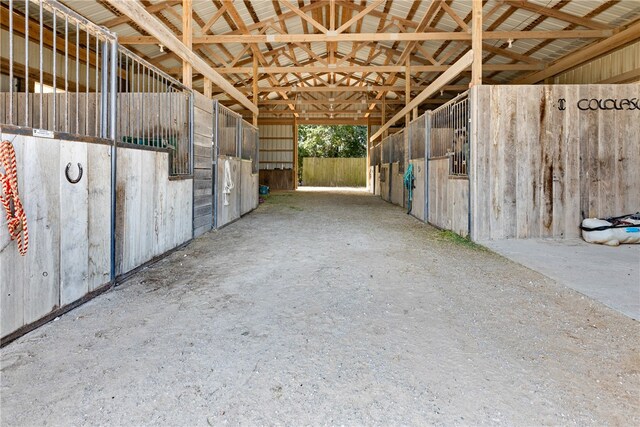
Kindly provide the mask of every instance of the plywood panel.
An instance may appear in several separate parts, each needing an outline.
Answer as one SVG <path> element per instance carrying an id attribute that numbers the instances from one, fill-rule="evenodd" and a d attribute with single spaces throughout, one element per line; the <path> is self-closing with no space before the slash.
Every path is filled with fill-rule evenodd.
<path id="1" fill-rule="evenodd" d="M 66 305 L 84 296 L 88 291 L 88 235 L 89 215 L 88 208 L 89 202 L 88 195 L 87 144 L 64 141 L 60 141 L 60 161 L 59 165 L 60 187 L 60 267 L 61 274 L 60 283 L 60 299 L 61 305 Z M 65 176 L 65 168 L 71 162 L 70 173 L 74 179 L 78 176 L 78 162 L 83 168 L 83 175 L 79 182 L 75 184 L 70 183 Z"/>

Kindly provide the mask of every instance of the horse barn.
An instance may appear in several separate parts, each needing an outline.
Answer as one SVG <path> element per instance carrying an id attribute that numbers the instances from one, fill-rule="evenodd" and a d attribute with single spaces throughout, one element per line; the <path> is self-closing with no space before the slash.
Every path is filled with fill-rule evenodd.
<path id="1" fill-rule="evenodd" d="M 640 419 L 640 244 L 640 200 L 640 1 L 626 0 L 0 0 L 0 211 L 0 421 L 1 425 L 638 425 Z M 360 156 L 311 154 L 303 142 L 311 130 L 353 129 Z M 349 188 L 339 176 L 347 171 L 363 181 Z M 322 175 L 326 188 L 307 178 L 313 172 Z"/>

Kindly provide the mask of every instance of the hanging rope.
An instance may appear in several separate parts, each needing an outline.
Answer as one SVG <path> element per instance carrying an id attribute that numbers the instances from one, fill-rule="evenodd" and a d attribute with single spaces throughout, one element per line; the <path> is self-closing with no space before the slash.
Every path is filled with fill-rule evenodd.
<path id="1" fill-rule="evenodd" d="M 0 144 L 0 183 L 2 190 L 0 197 L 0 202 L 4 206 L 10 238 L 17 241 L 19 253 L 23 256 L 26 254 L 28 247 L 28 237 L 27 218 L 19 197 L 17 171 L 15 152 L 12 143 L 8 141 L 3 141 Z"/>

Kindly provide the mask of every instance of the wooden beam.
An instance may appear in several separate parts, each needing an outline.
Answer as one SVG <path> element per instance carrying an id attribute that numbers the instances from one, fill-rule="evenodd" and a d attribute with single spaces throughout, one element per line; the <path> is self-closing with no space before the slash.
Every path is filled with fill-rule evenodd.
<path id="1" fill-rule="evenodd" d="M 213 98 L 212 97 L 212 84 L 210 80 L 205 78 L 204 81 L 204 96 L 205 96 L 209 99 Z"/>
<path id="2" fill-rule="evenodd" d="M 337 34 L 341 34 L 352 25 L 361 19 L 368 14 L 386 0 L 376 0 L 362 10 L 345 23 L 339 27 L 336 31 Z"/>
<path id="3" fill-rule="evenodd" d="M 426 88 L 390 120 L 386 123 L 370 138 L 370 142 L 372 142 L 376 139 L 387 129 L 394 124 L 414 108 L 418 107 L 420 103 L 439 90 L 456 77 L 467 67 L 473 63 L 473 51 L 469 51 L 446 71 L 439 76 L 436 80 Z"/>
<path id="4" fill-rule="evenodd" d="M 382 105 L 383 100 L 372 100 L 364 101 L 360 99 L 346 100 L 335 99 L 329 102 L 328 98 L 322 98 L 320 99 L 303 99 L 295 102 L 299 105 L 322 105 L 326 104 L 343 105 L 356 105 L 365 103 L 369 104 L 373 103 L 377 105 Z M 267 100 L 259 101 L 259 105 L 286 105 L 291 101 L 281 100 Z M 405 103 L 399 99 L 395 99 L 393 100 L 387 100 L 386 103 L 390 105 L 404 105 Z M 433 103 L 442 103 L 447 101 L 447 99 L 440 100 L 426 100 L 427 103 L 434 101 Z"/>
<path id="5" fill-rule="evenodd" d="M 194 69 L 210 80 L 222 89 L 231 97 L 237 100 L 243 105 L 258 115 L 258 108 L 228 81 L 210 67 L 206 62 L 183 44 L 171 31 L 145 10 L 143 6 L 138 1 L 126 0 L 104 0 L 124 14 L 130 16 L 133 21 L 181 58 L 181 59 L 190 63 Z"/>
<path id="6" fill-rule="evenodd" d="M 182 42 L 186 48 L 192 51 L 192 42 L 193 30 L 192 26 L 193 10 L 193 5 L 192 0 L 182 0 Z M 187 61 L 183 60 L 182 67 L 182 81 L 184 85 L 190 88 L 192 87 L 193 70 L 191 64 Z"/>
<path id="7" fill-rule="evenodd" d="M 407 67 L 402 65 L 362 66 L 340 66 L 332 67 L 328 65 L 324 66 L 304 66 L 258 67 L 258 74 L 265 74 L 302 73 L 317 74 L 334 73 L 338 74 L 345 73 L 405 73 Z M 544 64 L 540 63 L 533 64 L 529 63 L 520 63 L 516 64 L 483 64 L 484 69 L 488 71 L 535 71 L 544 69 Z M 221 67 L 213 69 L 220 74 L 253 74 L 253 67 Z M 413 65 L 410 69 L 414 72 L 445 72 L 450 66 L 447 65 Z M 172 72 L 173 68 L 168 71 Z"/>
<path id="8" fill-rule="evenodd" d="M 640 20 L 620 32 L 608 38 L 585 47 L 581 47 L 572 53 L 563 57 L 543 70 L 515 80 L 512 84 L 535 84 L 549 77 L 551 77 L 611 51 L 628 43 L 637 40 L 640 33 Z"/>
<path id="9" fill-rule="evenodd" d="M 253 61 L 253 78 L 252 82 L 253 100 L 254 105 L 258 108 L 258 59 L 254 54 Z M 258 115 L 253 113 L 253 125 L 257 127 L 258 119 Z"/>
<path id="10" fill-rule="evenodd" d="M 227 7 L 227 3 L 223 3 L 222 5 L 217 11 L 205 24 L 201 29 L 202 33 L 206 34 L 209 30 L 226 11 Z"/>
<path id="11" fill-rule="evenodd" d="M 530 3 L 524 0 L 506 0 L 504 3 L 512 6 L 542 15 L 589 28 L 599 30 L 611 29 L 608 25 L 597 22 L 590 19 L 581 17 L 537 4 Z"/>
<path id="12" fill-rule="evenodd" d="M 440 5 L 444 11 L 446 11 L 449 16 L 453 19 L 464 32 L 470 32 L 470 28 L 468 26 L 464 21 L 446 2 L 442 2 Z"/>
<path id="13" fill-rule="evenodd" d="M 304 125 L 309 124 L 337 125 L 341 124 L 346 125 L 366 125 L 368 120 L 364 118 L 355 120 L 352 118 L 311 118 L 305 119 L 299 119 L 299 123 Z M 258 123 L 260 125 L 291 125 L 291 118 L 267 118 L 265 119 L 260 119 Z M 371 120 L 371 124 L 376 125 L 380 122 L 376 119 Z"/>
<path id="14" fill-rule="evenodd" d="M 279 0 L 282 4 L 288 8 L 297 15 L 304 20 L 319 30 L 323 33 L 326 34 L 328 30 L 322 25 L 302 11 L 298 8 L 293 5 L 287 0 Z"/>
<path id="15" fill-rule="evenodd" d="M 205 44 L 252 43 L 257 44 L 268 43 L 301 43 L 324 42 L 373 42 L 396 41 L 400 42 L 437 40 L 442 41 L 471 41 L 471 34 L 462 32 L 438 32 L 400 33 L 343 33 L 334 35 L 320 34 L 281 34 L 259 35 L 254 34 L 242 35 L 207 35 L 193 38 L 194 45 Z M 483 33 L 483 39 L 488 40 L 529 39 L 567 39 L 600 38 L 608 37 L 613 34 L 613 30 L 572 30 L 568 31 L 554 30 L 552 31 L 488 31 Z M 149 44 L 159 44 L 158 40 L 153 36 L 124 36 L 119 38 L 119 43 L 126 45 L 136 44 L 140 45 Z"/>
<path id="16" fill-rule="evenodd" d="M 164 1 L 154 5 L 146 7 L 146 9 L 149 13 L 153 14 L 161 11 L 168 7 L 172 7 L 173 6 L 181 3 L 181 0 L 170 0 L 168 1 Z M 131 18 L 126 15 L 122 15 L 104 22 L 99 25 L 109 28 L 113 27 L 130 22 Z"/>
<path id="17" fill-rule="evenodd" d="M 404 93 L 406 87 L 402 86 L 386 86 L 373 85 L 369 86 L 337 86 L 333 87 L 327 86 L 301 86 L 297 87 L 291 86 L 259 87 L 259 92 L 276 92 L 311 93 L 316 93 L 333 92 L 337 93 L 354 92 L 395 92 Z M 447 91 L 461 92 L 469 88 L 467 85 L 447 85 L 440 89 Z M 410 90 L 415 91 L 423 90 L 425 86 L 412 86 Z"/>
<path id="18" fill-rule="evenodd" d="M 636 69 L 628 71 L 606 79 L 597 82 L 597 84 L 616 84 L 627 83 L 640 82 L 640 68 L 636 68 Z"/>
<path id="19" fill-rule="evenodd" d="M 472 0 L 472 50 L 474 53 L 472 67 L 472 74 L 470 86 L 482 85 L 482 73 L 483 69 L 482 58 L 482 38 L 483 34 L 482 27 L 482 0 Z"/>
<path id="20" fill-rule="evenodd" d="M 408 56 L 406 60 L 405 75 L 405 106 L 409 104 L 411 100 L 411 66 L 410 59 Z M 409 128 L 409 124 L 411 119 L 410 113 L 412 111 L 408 110 L 405 116 L 405 127 Z"/>

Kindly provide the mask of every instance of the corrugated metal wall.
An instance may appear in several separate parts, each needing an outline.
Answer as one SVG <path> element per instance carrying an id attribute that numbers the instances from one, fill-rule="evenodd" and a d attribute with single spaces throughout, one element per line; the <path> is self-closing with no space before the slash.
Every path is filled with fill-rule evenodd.
<path id="1" fill-rule="evenodd" d="M 294 140 L 293 125 L 259 125 L 260 145 L 260 169 L 293 169 L 294 155 Z"/>
<path id="2" fill-rule="evenodd" d="M 571 70 L 556 76 L 552 78 L 550 83 L 555 84 L 584 84 L 627 83 L 640 82 L 640 41 L 630 45 Z"/>

